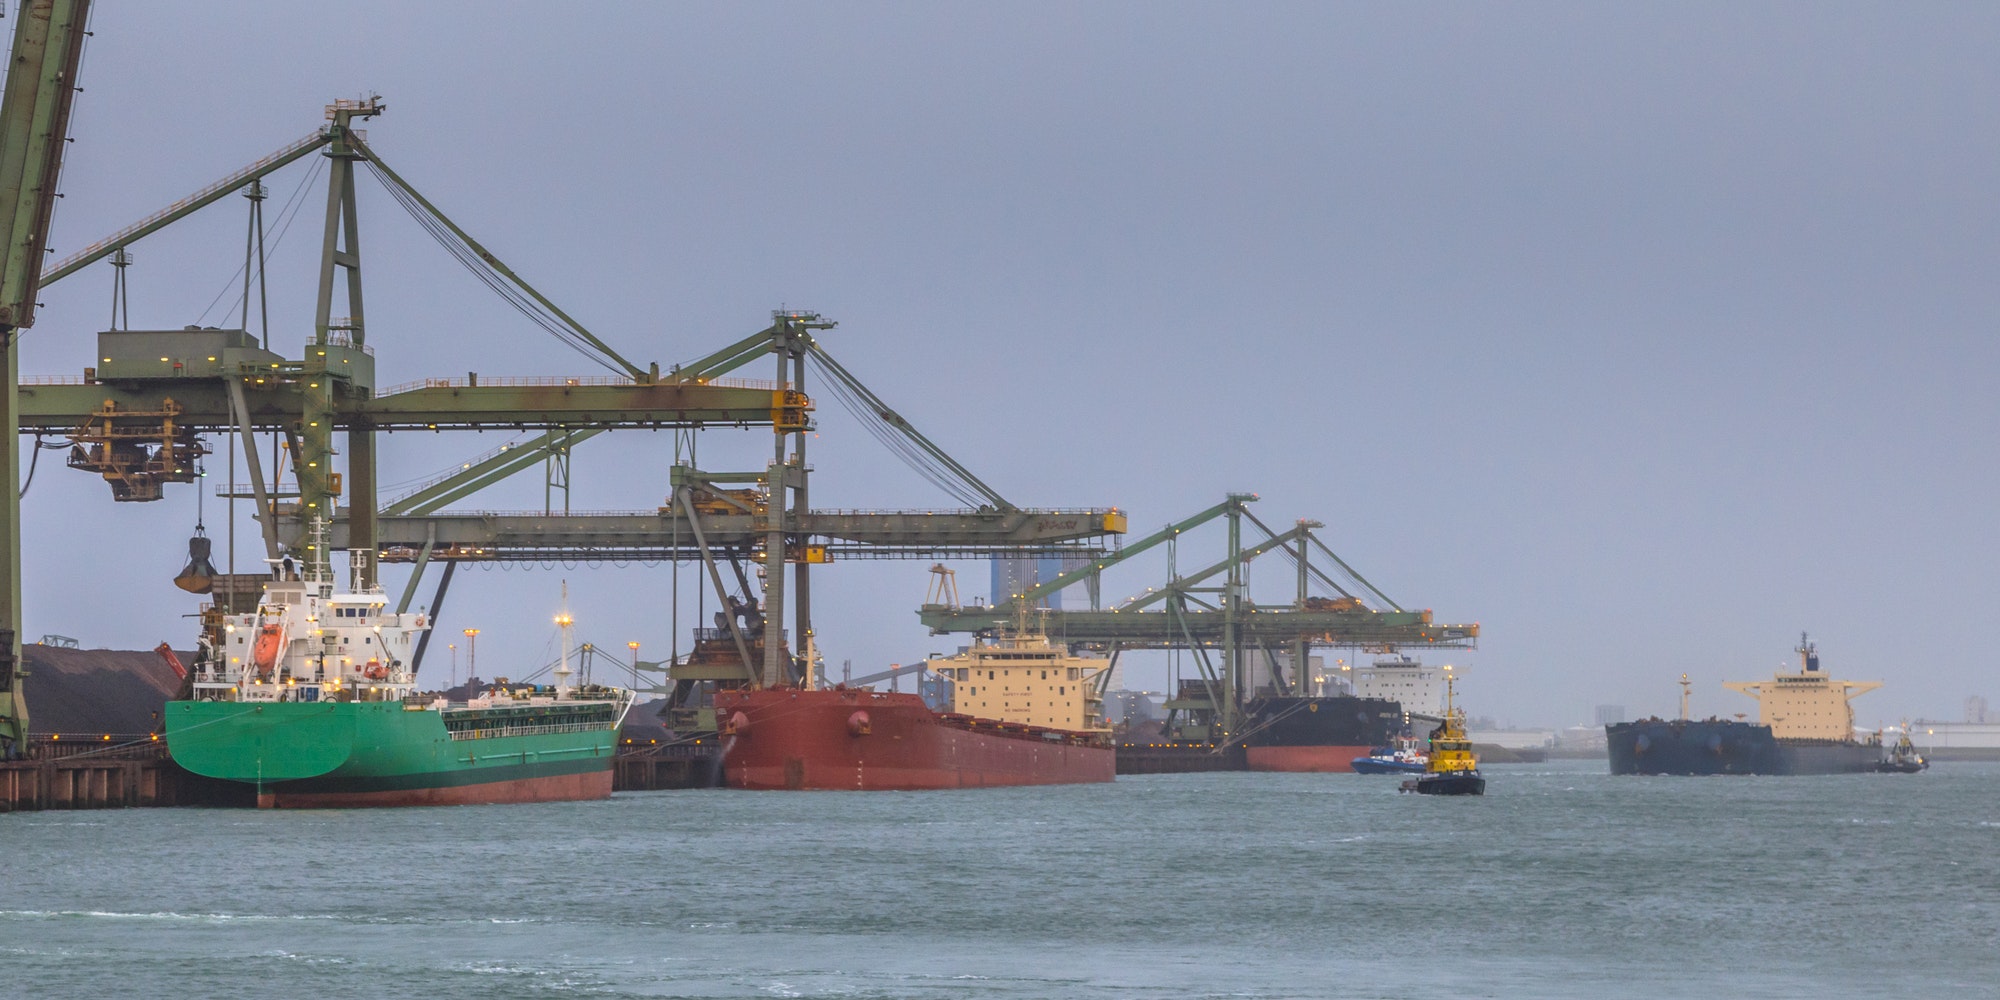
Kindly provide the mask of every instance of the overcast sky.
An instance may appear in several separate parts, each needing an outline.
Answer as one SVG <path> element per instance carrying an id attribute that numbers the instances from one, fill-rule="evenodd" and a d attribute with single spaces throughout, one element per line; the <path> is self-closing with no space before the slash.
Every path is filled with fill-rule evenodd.
<path id="1" fill-rule="evenodd" d="M 1124 507 L 1136 536 L 1244 490 L 1269 524 L 1321 519 L 1327 543 L 1402 604 L 1483 626 L 1480 649 L 1430 658 L 1468 664 L 1467 707 L 1520 725 L 1586 722 L 1597 703 L 1671 713 L 1685 670 L 1698 714 L 1755 710 L 1719 682 L 1768 676 L 1808 629 L 1835 676 L 1888 682 L 1856 704 L 1864 723 L 1961 718 L 1968 695 L 1993 697 L 1996 308 L 1996 21 L 1985 5 L 1481 4 L 152 4 L 99 0 L 51 243 L 58 258 L 317 128 L 329 100 L 380 92 L 389 113 L 367 124 L 371 143 L 401 174 L 581 321 L 636 361 L 685 362 L 765 326 L 774 307 L 814 309 L 841 323 L 822 342 L 880 394 L 1017 504 Z M 28 493 L 26 635 L 72 634 L 89 646 L 189 645 L 196 601 L 169 586 L 196 516 L 195 490 L 125 506 L 51 452 Z M 426 376 L 591 374 L 590 364 L 521 320 L 451 262 L 365 177 L 361 182 L 369 328 L 384 386 Z M 482 628 L 481 674 L 506 673 L 550 657 L 560 580 L 568 578 L 582 638 L 663 657 L 670 645 L 666 568 L 461 572 L 443 626 Z M 245 210 L 233 199 L 133 248 L 133 326 L 232 325 Z M 828 567 L 814 603 L 825 655 L 860 672 L 957 645 L 916 625 L 927 562 Z M 949 506 L 824 398 L 813 459 L 816 507 Z M 110 268 L 102 264 L 50 288 L 21 358 L 22 375 L 78 373 L 110 315 Z M 272 262 L 275 339 L 292 351 L 309 339 L 320 191 L 300 164 L 270 179 L 272 230 L 296 191 L 305 205 Z M 665 495 L 670 436 L 626 431 L 594 440 L 576 456 L 579 509 L 652 509 Z M 490 434 L 385 439 L 383 482 L 417 479 L 510 439 Z M 768 432 L 714 432 L 702 442 L 704 466 L 762 467 Z M 1107 580 L 1107 599 L 1163 582 L 1162 558 Z M 521 510 L 542 500 L 533 475 L 477 505 Z M 1253 595 L 1282 602 L 1289 568 L 1254 571 Z M 1215 531 L 1182 544 L 1183 569 L 1220 555 Z M 985 592 L 984 565 L 959 565 L 966 596 Z M 1134 683 L 1160 684 L 1159 660 L 1136 669 Z"/>

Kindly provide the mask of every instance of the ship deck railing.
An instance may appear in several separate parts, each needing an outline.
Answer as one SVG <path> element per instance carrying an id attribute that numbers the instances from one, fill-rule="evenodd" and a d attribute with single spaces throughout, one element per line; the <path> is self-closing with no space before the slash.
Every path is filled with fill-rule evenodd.
<path id="1" fill-rule="evenodd" d="M 92 733 L 31 733 L 26 755 L 32 759 L 60 759 L 76 757 L 138 758 L 143 759 L 163 758 L 167 755 L 165 742 L 156 734 Z"/>
<path id="2" fill-rule="evenodd" d="M 648 758 L 693 759 L 713 757 L 719 753 L 719 744 L 710 741 L 701 743 L 680 742 L 676 743 L 621 743 L 616 750 L 616 756 L 627 758 Z"/>
<path id="3" fill-rule="evenodd" d="M 613 728 L 612 720 L 588 722 L 450 730 L 449 734 L 452 740 L 472 740 L 522 736 L 604 731 L 608 732 Z"/>

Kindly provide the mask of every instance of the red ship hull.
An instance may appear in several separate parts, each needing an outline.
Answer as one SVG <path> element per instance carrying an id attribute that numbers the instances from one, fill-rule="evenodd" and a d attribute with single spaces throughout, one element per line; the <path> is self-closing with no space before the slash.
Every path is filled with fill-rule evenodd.
<path id="1" fill-rule="evenodd" d="M 1245 748 L 1247 769 L 1253 771 L 1275 772 L 1342 773 L 1354 771 L 1351 763 L 1354 758 L 1368 756 L 1373 748 L 1365 746 L 1251 746 Z"/>
<path id="2" fill-rule="evenodd" d="M 613 791 L 613 772 L 607 769 L 575 774 L 563 774 L 454 786 L 441 786 L 398 789 L 301 792 L 284 791 L 266 792 L 257 795 L 259 808 L 335 808 L 494 804 L 608 799 Z"/>
<path id="3" fill-rule="evenodd" d="M 1115 780 L 1115 751 L 1101 735 L 1033 728 L 932 712 L 917 695 L 859 690 L 774 689 L 717 691 L 717 717 L 728 720 L 723 743 L 723 774 L 729 787 L 747 789 L 912 790 L 1103 782 Z"/>

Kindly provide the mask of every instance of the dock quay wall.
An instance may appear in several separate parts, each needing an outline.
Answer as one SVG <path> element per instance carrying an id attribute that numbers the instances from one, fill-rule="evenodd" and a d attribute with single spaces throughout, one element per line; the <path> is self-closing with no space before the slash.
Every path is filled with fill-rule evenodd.
<path id="1" fill-rule="evenodd" d="M 164 746 L 147 736 L 114 736 L 95 738 L 36 738 L 26 759 L 0 762 L 0 812 L 54 809 L 93 809 L 162 806 L 254 806 L 254 789 L 193 774 L 177 766 L 166 755 Z"/>
<path id="2" fill-rule="evenodd" d="M 643 791 L 712 788 L 723 787 L 718 748 L 712 745 L 673 745 L 620 750 L 614 765 L 614 791 Z"/>

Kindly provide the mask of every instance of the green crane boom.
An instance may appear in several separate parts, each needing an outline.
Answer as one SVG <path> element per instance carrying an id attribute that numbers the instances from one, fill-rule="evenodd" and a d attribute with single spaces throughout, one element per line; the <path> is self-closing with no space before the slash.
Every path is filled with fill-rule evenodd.
<path id="1" fill-rule="evenodd" d="M 1129 545 L 1122 547 L 1119 552 L 1030 588 L 1016 598 L 1032 605 L 1049 595 L 1160 544 L 1175 538 L 1181 534 L 1256 499 L 1253 494 L 1230 494 L 1226 500 L 1190 517 L 1174 523 Z M 999 595 L 994 595 L 995 605 L 1000 604 Z"/>
<path id="2" fill-rule="evenodd" d="M 283 148 L 120 230 L 93 243 L 59 262 L 39 283 L 44 288 L 189 215 L 240 189 L 251 181 L 262 178 L 325 146 L 330 140 L 324 131 L 317 130 Z"/>

